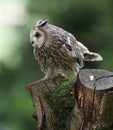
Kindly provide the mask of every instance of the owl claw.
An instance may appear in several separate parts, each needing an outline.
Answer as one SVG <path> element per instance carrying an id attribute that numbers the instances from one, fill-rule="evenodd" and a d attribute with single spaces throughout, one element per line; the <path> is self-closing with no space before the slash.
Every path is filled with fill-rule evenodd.
<path id="1" fill-rule="evenodd" d="M 50 78 L 45 77 L 41 79 L 41 81 L 48 80 Z"/>
<path id="2" fill-rule="evenodd" d="M 45 75 L 44 78 L 41 79 L 41 81 L 48 80 L 54 78 L 54 76 L 50 75 Z"/>
<path id="3" fill-rule="evenodd" d="M 67 75 L 63 73 L 58 73 L 58 76 L 60 76 L 66 79 L 68 79 Z"/>

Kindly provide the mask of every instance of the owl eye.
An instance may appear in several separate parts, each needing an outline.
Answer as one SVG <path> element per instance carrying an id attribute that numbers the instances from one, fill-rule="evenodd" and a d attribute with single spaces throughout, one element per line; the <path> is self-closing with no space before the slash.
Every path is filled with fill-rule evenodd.
<path id="1" fill-rule="evenodd" d="M 37 32 L 35 35 L 38 39 L 41 35 Z"/>

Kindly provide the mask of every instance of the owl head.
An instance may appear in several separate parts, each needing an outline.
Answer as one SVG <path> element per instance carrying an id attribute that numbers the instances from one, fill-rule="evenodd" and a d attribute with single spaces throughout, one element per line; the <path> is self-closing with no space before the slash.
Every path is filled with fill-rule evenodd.
<path id="1" fill-rule="evenodd" d="M 40 20 L 36 23 L 35 28 L 34 26 L 30 33 L 30 38 L 32 46 L 35 47 L 41 48 L 44 44 L 46 41 L 46 33 L 43 28 L 48 24 L 48 20 Z"/>

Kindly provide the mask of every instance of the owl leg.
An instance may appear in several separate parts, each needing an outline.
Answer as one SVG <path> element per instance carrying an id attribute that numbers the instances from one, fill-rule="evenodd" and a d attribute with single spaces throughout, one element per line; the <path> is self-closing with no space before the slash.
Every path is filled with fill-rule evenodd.
<path id="1" fill-rule="evenodd" d="M 64 70 L 60 69 L 58 69 L 58 75 L 59 75 L 67 79 L 68 77 Z"/>
<path id="2" fill-rule="evenodd" d="M 69 79 L 76 80 L 77 78 L 78 71 L 74 70 L 76 69 L 68 70 L 63 70 L 59 69 L 58 72 L 59 75 L 67 79 Z"/>
<path id="3" fill-rule="evenodd" d="M 54 71 L 54 70 L 50 68 L 49 67 L 45 73 L 45 77 L 41 80 L 45 80 L 51 78 L 52 78 Z"/>

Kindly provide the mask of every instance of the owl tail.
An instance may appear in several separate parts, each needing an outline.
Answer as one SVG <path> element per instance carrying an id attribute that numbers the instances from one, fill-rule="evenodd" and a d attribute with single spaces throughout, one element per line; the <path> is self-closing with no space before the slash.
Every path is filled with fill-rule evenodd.
<path id="1" fill-rule="evenodd" d="M 101 57 L 102 56 L 97 53 L 90 52 L 86 52 L 85 54 L 84 52 L 84 61 L 102 61 L 104 59 Z"/>
<path id="2" fill-rule="evenodd" d="M 92 52 L 89 51 L 87 47 L 84 46 L 81 42 L 77 41 L 76 41 L 81 51 L 84 56 L 84 61 L 102 61 L 103 59 L 100 54 Z"/>

